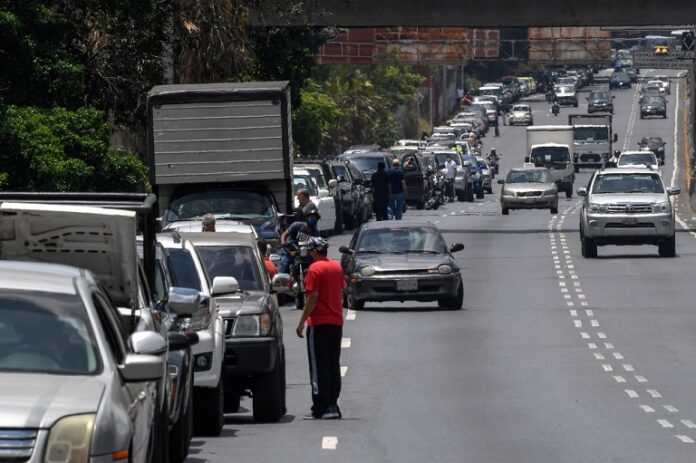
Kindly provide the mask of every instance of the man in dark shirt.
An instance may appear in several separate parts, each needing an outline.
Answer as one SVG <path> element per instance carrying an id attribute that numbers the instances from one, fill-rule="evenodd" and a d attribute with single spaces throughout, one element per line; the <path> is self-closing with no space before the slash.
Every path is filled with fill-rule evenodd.
<path id="1" fill-rule="evenodd" d="M 373 189 L 373 194 L 374 198 L 373 202 L 373 206 L 376 216 L 377 221 L 387 220 L 388 218 L 387 211 L 389 199 L 389 178 L 385 168 L 385 162 L 379 162 L 377 166 L 377 171 L 372 174 L 371 181 Z"/>
<path id="2" fill-rule="evenodd" d="M 395 220 L 401 220 L 402 218 L 404 203 L 405 179 L 403 171 L 401 168 L 400 160 L 397 158 L 393 160 L 393 167 L 389 172 L 389 187 L 391 199 L 391 205 Z"/>
<path id="3" fill-rule="evenodd" d="M 306 218 L 306 222 L 295 222 L 289 226 L 285 232 L 281 235 L 280 242 L 281 248 L 280 253 L 280 261 L 278 267 L 279 273 L 288 273 L 291 264 L 294 263 L 294 258 L 286 248 L 286 245 L 292 243 L 305 242 L 309 241 L 310 237 L 315 237 L 319 236 L 319 232 L 317 226 L 320 215 L 318 209 L 311 209 L 305 212 Z"/>

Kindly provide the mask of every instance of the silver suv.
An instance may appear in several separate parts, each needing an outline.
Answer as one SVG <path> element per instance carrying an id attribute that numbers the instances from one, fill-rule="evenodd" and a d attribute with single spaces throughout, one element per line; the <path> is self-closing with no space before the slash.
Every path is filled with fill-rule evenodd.
<path id="1" fill-rule="evenodd" d="M 650 244 L 658 246 L 660 257 L 675 257 L 675 215 L 669 197 L 680 193 L 680 188 L 666 188 L 659 172 L 645 167 L 611 168 L 595 172 L 588 187 L 578 189 L 578 195 L 585 197 L 580 217 L 580 233 L 583 256 L 588 258 L 597 257 L 597 246 L 612 244 L 617 245 L 635 245 Z"/>

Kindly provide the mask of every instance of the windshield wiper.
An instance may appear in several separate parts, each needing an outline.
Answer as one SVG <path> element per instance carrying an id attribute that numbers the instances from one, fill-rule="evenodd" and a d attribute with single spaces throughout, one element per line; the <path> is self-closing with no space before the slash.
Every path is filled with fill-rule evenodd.
<path id="1" fill-rule="evenodd" d="M 383 251 L 371 250 L 359 250 L 358 253 L 373 254 L 384 254 L 384 252 Z"/>
<path id="2" fill-rule="evenodd" d="M 426 253 L 437 254 L 437 251 L 431 250 L 408 250 L 403 252 L 408 253 Z"/>

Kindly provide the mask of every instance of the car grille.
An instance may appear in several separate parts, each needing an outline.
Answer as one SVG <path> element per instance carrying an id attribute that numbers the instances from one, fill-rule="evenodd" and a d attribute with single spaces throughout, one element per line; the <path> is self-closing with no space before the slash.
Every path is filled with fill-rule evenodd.
<path id="1" fill-rule="evenodd" d="M 517 192 L 517 197 L 539 197 L 543 195 L 543 191 L 520 191 L 522 192 Z"/>
<path id="2" fill-rule="evenodd" d="M 605 228 L 614 229 L 619 229 L 619 228 L 623 229 L 630 228 L 650 228 L 650 229 L 654 228 L 654 223 L 643 223 L 629 224 L 609 222 L 605 226 Z"/>
<path id="3" fill-rule="evenodd" d="M 230 318 L 225 318 L 223 319 L 225 330 L 225 336 L 229 338 L 232 334 L 232 332 L 236 318 L 237 317 L 232 317 Z"/>
<path id="4" fill-rule="evenodd" d="M 0 429 L 0 462 L 24 462 L 30 459 L 36 443 L 38 431 L 22 429 L 17 430 L 7 429 Z"/>
<path id="5" fill-rule="evenodd" d="M 583 162 L 598 162 L 601 160 L 601 156 L 598 154 L 591 153 L 587 154 L 582 154 L 579 159 Z"/>
<path id="6" fill-rule="evenodd" d="M 389 275 L 393 274 L 404 275 L 425 275 L 429 274 L 429 269 L 400 269 L 398 270 L 380 270 L 376 275 Z"/>
<path id="7" fill-rule="evenodd" d="M 652 213 L 652 204 L 613 204 L 607 206 L 607 212 L 611 214 L 611 213 L 620 214 L 633 214 Z"/>

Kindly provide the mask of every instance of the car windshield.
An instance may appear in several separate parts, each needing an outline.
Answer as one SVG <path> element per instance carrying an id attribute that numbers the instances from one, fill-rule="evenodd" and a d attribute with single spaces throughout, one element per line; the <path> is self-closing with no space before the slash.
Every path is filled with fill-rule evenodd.
<path id="1" fill-rule="evenodd" d="M 604 142 L 608 142 L 609 138 L 609 127 L 574 127 L 573 132 L 573 138 L 575 142 L 586 143 Z"/>
<path id="2" fill-rule="evenodd" d="M 306 175 L 294 174 L 293 179 L 293 185 L 295 193 L 301 189 L 305 189 L 308 190 L 310 196 L 317 196 L 318 194 L 316 187 L 310 176 Z"/>
<path id="3" fill-rule="evenodd" d="M 643 104 L 650 105 L 664 106 L 665 105 L 665 101 L 663 98 L 655 96 L 646 96 L 643 101 Z"/>
<path id="4" fill-rule="evenodd" d="M 602 99 L 609 99 L 609 95 L 607 93 L 603 92 L 596 92 L 591 95 L 590 99 L 595 99 L 593 100 Z"/>
<path id="5" fill-rule="evenodd" d="M 565 165 L 570 159 L 568 148 L 564 146 L 544 146 L 533 148 L 530 159 L 537 167 L 550 165 L 551 164 L 561 164 Z"/>
<path id="6" fill-rule="evenodd" d="M 600 194 L 607 193 L 663 193 L 664 191 L 659 174 L 645 173 L 617 174 L 612 174 L 597 175 L 592 187 L 592 193 L 596 193 Z"/>
<path id="7" fill-rule="evenodd" d="M 192 193 L 177 199 L 171 203 L 165 217 L 165 222 L 171 222 L 179 220 L 200 220 L 206 213 L 213 213 L 217 219 L 244 220 L 269 220 L 276 216 L 275 208 L 270 195 L 254 191 L 234 190 L 236 191 L 211 191 Z"/>
<path id="8" fill-rule="evenodd" d="M 377 171 L 377 164 L 380 162 L 385 162 L 384 157 L 382 156 L 350 156 L 348 159 L 366 176 L 364 177 L 370 178 L 373 173 Z M 455 136 L 452 134 L 451 139 Z"/>
<path id="9" fill-rule="evenodd" d="M 535 169 L 533 170 L 513 170 L 509 172 L 505 182 L 514 184 L 515 183 L 550 183 L 551 181 L 549 171 Z"/>
<path id="10" fill-rule="evenodd" d="M 319 188 L 327 188 L 327 185 L 324 178 L 323 174 L 319 168 L 308 167 L 310 168 L 306 168 L 312 178 L 316 183 Z"/>
<path id="11" fill-rule="evenodd" d="M 192 254 L 186 249 L 166 249 L 167 261 L 171 270 L 173 279 L 174 286 L 194 289 L 198 291 L 202 290 L 198 274 Z"/>
<path id="12" fill-rule="evenodd" d="M 36 291 L 2 290 L 0 294 L 0 372 L 13 372 L 67 375 L 94 375 L 101 371 L 101 361 L 86 309 L 80 297 L 75 294 L 48 293 Z"/>
<path id="13" fill-rule="evenodd" d="M 455 153 L 447 153 L 439 152 L 434 154 L 437 159 L 439 169 L 440 168 L 444 168 L 447 158 L 450 157 L 454 161 L 457 166 L 461 166 L 461 160 L 459 156 Z"/>
<path id="14" fill-rule="evenodd" d="M 632 154 L 622 155 L 619 157 L 618 164 L 619 166 L 634 165 L 653 165 L 657 164 L 654 154 L 647 152 L 643 154 Z"/>
<path id="15" fill-rule="evenodd" d="M 520 105 L 515 105 L 517 106 L 513 106 L 512 111 L 530 112 L 530 108 L 528 106 Z"/>
<path id="16" fill-rule="evenodd" d="M 258 291 L 263 290 L 263 286 L 258 263 L 252 247 L 246 246 L 198 246 L 196 250 L 202 262 L 208 277 L 208 282 L 211 287 L 214 279 L 219 276 L 229 276 L 234 277 L 237 281 L 241 290 L 248 291 Z"/>
<path id="17" fill-rule="evenodd" d="M 379 229 L 370 229 L 366 230 L 361 233 L 357 243 L 357 252 L 376 253 L 405 253 L 409 252 L 418 253 L 446 253 L 447 249 L 443 239 L 439 232 L 432 228 L 428 227 L 413 226 L 409 227 L 400 227 L 396 226 L 394 227 Z"/>

